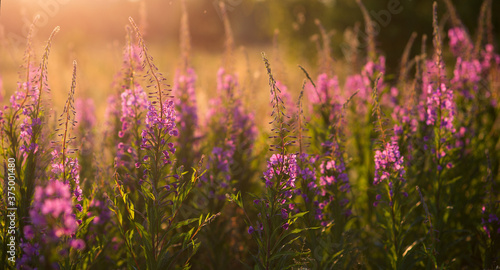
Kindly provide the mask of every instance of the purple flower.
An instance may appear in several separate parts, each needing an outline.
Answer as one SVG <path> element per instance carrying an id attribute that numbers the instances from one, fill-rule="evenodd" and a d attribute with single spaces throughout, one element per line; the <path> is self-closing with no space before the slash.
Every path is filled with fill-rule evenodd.
<path id="1" fill-rule="evenodd" d="M 460 27 L 455 27 L 450 29 L 449 28 L 448 35 L 450 40 L 449 45 L 450 43 L 450 48 L 454 55 L 457 56 L 465 55 L 469 53 L 473 48 L 473 46 L 470 40 L 468 35 L 464 29 Z"/>
<path id="2" fill-rule="evenodd" d="M 284 230 L 288 230 L 289 228 L 289 224 L 287 221 L 286 223 L 282 225 L 282 227 Z"/>
<path id="3" fill-rule="evenodd" d="M 491 212 L 495 206 L 495 205 L 490 203 L 486 205 L 483 205 L 482 209 L 482 213 L 483 217 L 481 219 L 482 227 L 485 232 L 486 232 L 487 236 L 491 239 L 491 233 L 496 231 L 498 233 L 500 233 L 500 219 L 496 214 L 492 213 Z"/>
<path id="4" fill-rule="evenodd" d="M 248 234 L 253 234 L 255 230 L 253 227 L 254 226 L 249 226 L 248 230 Z"/>
<path id="5" fill-rule="evenodd" d="M 264 172 L 264 178 L 266 181 L 266 185 L 269 183 L 275 183 L 270 180 L 280 180 L 280 188 L 291 187 L 295 187 L 295 183 L 298 173 L 298 168 L 299 168 L 297 164 L 296 155 L 294 154 L 282 156 L 281 154 L 273 154 L 268 162 L 266 172 Z"/>
<path id="6" fill-rule="evenodd" d="M 25 225 L 27 226 L 24 226 L 23 230 L 24 234 L 24 237 L 29 240 L 33 239 L 35 235 L 35 233 L 33 227 L 29 225 Z"/>
<path id="7" fill-rule="evenodd" d="M 135 84 L 133 89 L 126 89 L 121 95 L 121 109 L 122 113 L 121 118 L 122 123 L 132 122 L 131 118 L 132 119 L 138 117 L 140 113 L 146 110 L 148 106 L 148 101 L 147 96 L 145 92 L 139 84 Z M 126 127 L 121 130 L 126 131 Z"/>
<path id="8" fill-rule="evenodd" d="M 295 104 L 289 91 L 288 92 L 288 87 L 280 81 L 276 81 L 276 87 L 281 90 L 280 91 L 280 96 L 281 98 L 284 102 L 287 109 L 288 114 L 292 116 L 296 114 L 297 108 L 296 104 Z"/>
<path id="9" fill-rule="evenodd" d="M 131 89 L 127 88 L 120 94 L 121 104 L 121 111 L 119 119 L 120 121 L 120 128 L 118 132 L 119 142 L 117 146 L 116 157 L 115 159 L 116 167 L 134 167 L 142 161 L 140 157 L 140 145 L 142 142 L 140 136 L 138 139 L 137 135 L 144 126 L 144 117 L 148 109 L 149 102 L 148 101 L 147 95 L 144 90 L 139 84 L 135 83 L 136 84 L 127 87 L 131 87 Z M 126 181 L 130 181 L 134 177 L 129 175 L 128 175 L 123 177 Z"/>
<path id="10" fill-rule="evenodd" d="M 149 102 L 147 116 L 146 114 L 145 128 L 141 131 L 142 141 L 141 148 L 146 149 L 151 149 L 153 145 L 150 143 L 155 142 L 164 141 L 164 136 L 174 136 L 178 134 L 176 127 L 175 119 L 176 119 L 174 106 L 174 102 L 170 99 L 163 102 L 162 107 L 163 111 L 161 112 L 154 106 L 152 102 Z M 170 157 L 168 153 L 163 152 L 163 158 L 164 164 L 170 164 Z M 173 146 L 169 148 L 171 151 L 174 147 Z"/>
<path id="11" fill-rule="evenodd" d="M 238 78 L 236 75 L 227 73 L 225 69 L 222 67 L 218 69 L 217 78 L 217 89 L 220 95 L 223 92 L 229 92 L 233 91 L 233 89 L 239 87 Z"/>
<path id="12" fill-rule="evenodd" d="M 94 217 L 92 223 L 97 225 L 101 225 L 105 224 L 110 220 L 111 216 L 111 210 L 108 208 L 106 200 L 101 201 L 95 198 L 90 202 L 89 209 L 89 211 L 88 216 L 93 215 Z"/>
<path id="13" fill-rule="evenodd" d="M 50 166 L 52 168 L 51 172 L 55 175 L 51 179 L 63 181 L 64 183 L 69 185 L 71 192 L 78 201 L 82 201 L 82 191 L 80 187 L 80 168 L 79 162 L 77 158 L 73 158 L 66 156 L 64 163 L 61 159 L 62 155 L 63 154 L 55 150 L 51 152 L 52 160 Z M 63 180 L 63 172 L 65 173 L 64 176 L 65 178 Z"/>
<path id="14" fill-rule="evenodd" d="M 366 104 L 370 101 L 373 87 L 372 82 L 375 80 L 379 73 L 385 73 L 385 57 L 380 56 L 377 62 L 369 61 L 366 63 L 361 72 L 361 74 L 355 74 L 347 77 L 344 87 L 345 95 L 346 98 L 352 95 L 357 91 L 356 99 L 359 100 L 357 111 L 362 114 L 365 114 L 367 110 Z M 377 87 L 379 89 L 383 89 L 385 86 L 383 79 L 379 79 Z"/>
<path id="15" fill-rule="evenodd" d="M 186 134 L 188 128 L 197 127 L 198 121 L 195 87 L 197 76 L 193 68 L 188 68 L 183 74 L 177 69 L 174 79 L 173 88 L 172 87 L 173 94 L 176 98 L 175 101 L 175 105 L 177 113 L 176 118 L 178 120 L 177 125 L 179 126 L 180 132 L 183 136 L 187 135 L 194 136 L 194 134 Z"/>
<path id="16" fill-rule="evenodd" d="M 33 206 L 30 212 L 30 216 L 33 226 L 41 230 L 45 230 L 51 239 L 58 239 L 63 236 L 71 236 L 76 232 L 78 225 L 74 214 L 69 185 L 68 185 L 56 180 L 52 180 L 44 187 L 37 186 L 35 190 Z"/>
<path id="17" fill-rule="evenodd" d="M 207 182 L 211 185 L 216 185 L 223 188 L 231 188 L 230 181 L 232 177 L 237 177 L 241 182 L 252 176 L 243 174 L 247 169 L 250 164 L 249 160 L 252 155 L 253 143 L 257 135 L 257 131 L 254 121 L 254 115 L 247 111 L 241 98 L 242 94 L 240 89 L 237 75 L 226 72 L 225 68 L 219 68 L 217 75 L 217 96 L 209 101 L 210 105 L 207 115 L 207 128 L 212 129 L 217 136 L 213 136 L 211 154 L 207 163 L 207 173 L 202 176 L 203 182 Z M 218 189 L 219 193 L 226 191 Z M 234 160 L 238 161 L 237 165 Z"/>
<path id="18" fill-rule="evenodd" d="M 44 256 L 40 256 L 40 243 L 36 243 L 24 242 L 22 238 L 21 241 L 20 246 L 23 252 L 22 253 L 22 257 L 16 262 L 17 268 L 19 270 L 22 266 L 23 268 L 21 269 L 35 269 L 37 268 L 32 268 L 29 266 L 33 259 L 41 261 L 45 260 Z"/>
<path id="19" fill-rule="evenodd" d="M 494 50 L 494 46 L 492 44 L 488 44 L 484 47 L 486 48 L 481 53 L 482 59 L 481 63 L 483 71 L 486 71 L 491 69 L 493 64 L 493 67 L 497 66 L 497 68 L 500 64 L 500 55 L 496 54 Z"/>
<path id="20" fill-rule="evenodd" d="M 284 208 L 282 208 L 281 211 L 281 215 L 283 219 L 287 219 L 288 217 L 288 213 L 286 209 Z"/>
<path id="21" fill-rule="evenodd" d="M 328 78 L 328 75 L 325 73 L 321 73 L 323 74 L 318 75 L 317 82 L 317 86 L 315 89 L 312 85 L 308 85 L 306 89 L 309 101 L 313 104 L 342 104 L 344 100 L 341 94 L 341 93 L 337 76 L 335 76 L 332 78 Z M 283 95 L 283 90 L 281 89 Z"/>
<path id="22" fill-rule="evenodd" d="M 70 246 L 75 249 L 78 250 L 83 250 L 85 247 L 86 246 L 84 241 L 81 239 L 72 239 L 70 242 Z"/>
<path id="23" fill-rule="evenodd" d="M 391 182 L 390 177 L 393 174 L 401 180 L 404 181 L 403 175 L 404 177 L 405 171 L 403 162 L 403 158 L 399 151 L 399 147 L 396 140 L 392 139 L 391 142 L 385 145 L 385 149 L 375 151 L 375 173 L 374 182 L 375 186 L 385 179 Z"/>
<path id="24" fill-rule="evenodd" d="M 466 99 L 472 99 L 478 90 L 478 85 L 481 79 L 482 67 L 479 60 L 475 59 L 468 61 L 458 57 L 455 68 L 453 72 L 454 75 L 451 81 L 453 88 L 462 93 Z"/>
<path id="25" fill-rule="evenodd" d="M 95 126 L 96 122 L 95 109 L 94 103 L 92 99 L 76 99 L 75 104 L 76 115 L 75 116 L 76 125 L 81 126 L 86 129 L 90 129 Z"/>
<path id="26" fill-rule="evenodd" d="M 430 84 L 427 90 L 428 95 L 427 100 L 427 119 L 426 121 L 427 125 L 434 125 L 437 121 L 441 121 L 441 126 L 453 133 L 456 131 L 453 124 L 455 113 L 455 106 L 453 98 L 453 91 L 445 86 L 444 82 L 437 89 L 433 89 Z M 439 109 L 441 112 L 441 119 L 437 119 Z"/>

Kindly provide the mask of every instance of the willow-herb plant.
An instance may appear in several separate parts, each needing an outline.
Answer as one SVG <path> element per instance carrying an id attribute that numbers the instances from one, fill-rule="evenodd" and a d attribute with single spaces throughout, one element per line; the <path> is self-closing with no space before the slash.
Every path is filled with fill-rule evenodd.
<path id="1" fill-rule="evenodd" d="M 297 226 L 299 219 L 307 213 L 296 210 L 299 208 L 294 208 L 292 198 L 297 188 L 296 183 L 298 175 L 297 155 L 289 153 L 289 148 L 294 142 L 290 135 L 284 104 L 280 96 L 280 91 L 272 74 L 269 62 L 263 53 L 263 58 L 269 77 L 269 82 L 273 108 L 272 131 L 275 135 L 270 136 L 274 143 L 270 145 L 270 151 L 277 152 L 270 157 L 263 179 L 266 187 L 265 192 L 261 197 L 253 195 L 254 199 L 253 203 L 257 210 L 257 220 L 252 220 L 247 215 L 248 232 L 257 243 L 258 251 L 253 256 L 257 269 L 282 269 L 306 264 L 301 257 L 306 256 L 309 252 L 301 249 L 302 245 L 299 233 L 310 228 L 301 228 Z M 237 202 L 239 206 L 243 208 L 243 204 L 240 195 L 232 195 L 231 199 Z"/>
<path id="2" fill-rule="evenodd" d="M 380 135 L 379 143 L 379 148 L 375 152 L 375 173 L 373 183 L 377 192 L 373 205 L 376 209 L 377 221 L 383 229 L 382 237 L 383 249 L 388 251 L 386 254 L 386 267 L 393 269 L 408 269 L 414 267 L 420 260 L 417 254 L 418 241 L 412 241 L 412 237 L 408 238 L 410 229 L 420 223 L 423 220 L 419 218 L 412 220 L 410 219 L 412 212 L 419 206 L 408 195 L 404 158 L 400 152 L 397 137 L 393 136 L 388 140 L 389 133 L 387 127 L 387 121 L 380 107 L 377 87 L 375 86 L 373 92 L 373 113 L 376 122 L 375 125 L 376 129 Z"/>
<path id="3" fill-rule="evenodd" d="M 139 269 L 171 269 L 179 266 L 188 268 L 190 259 L 196 252 L 199 246 L 196 236 L 202 227 L 214 219 L 214 215 L 202 215 L 198 218 L 183 219 L 178 215 L 181 207 L 201 175 L 196 170 L 188 180 L 181 167 L 175 170 L 170 155 L 175 154 L 175 147 L 171 141 L 173 136 L 177 136 L 178 132 L 175 125 L 175 116 L 174 103 L 165 84 L 165 79 L 154 64 L 138 28 L 131 17 L 130 22 L 136 33 L 143 66 L 146 72 L 145 77 L 150 88 L 147 112 L 144 127 L 141 134 L 140 152 L 144 155 L 135 167 L 143 169 L 143 178 L 138 193 L 144 201 L 144 213 L 136 212 L 134 208 L 134 202 L 120 183 L 116 180 L 116 187 L 120 195 L 114 202 L 113 210 L 117 217 L 121 233 L 128 248 L 130 258 L 127 263 Z M 136 240 L 140 243 L 141 250 L 137 250 L 133 247 Z M 136 214 L 141 215 L 142 222 L 137 222 Z M 129 220 L 126 225 L 125 219 Z"/>
<path id="4" fill-rule="evenodd" d="M 299 146 L 300 159 L 299 163 L 301 184 L 300 193 L 303 199 L 305 208 L 308 212 L 304 221 L 307 227 L 319 226 L 319 230 L 309 230 L 305 232 L 306 245 L 312 252 L 312 258 L 313 268 L 318 269 L 347 268 L 352 267 L 353 259 L 352 254 L 354 250 L 353 245 L 349 243 L 349 222 L 353 217 L 350 200 L 351 190 L 345 157 L 343 126 L 345 123 L 344 118 L 347 106 L 356 93 L 352 96 L 340 107 L 338 94 L 333 93 L 332 88 L 325 85 L 314 92 L 321 93 L 323 97 L 331 96 L 330 100 L 325 98 L 312 108 L 321 110 L 313 110 L 314 115 L 321 115 L 323 111 L 330 111 L 333 115 L 327 118 L 330 126 L 324 127 L 318 125 L 312 133 L 323 140 L 318 148 L 319 155 L 308 155 L 302 152 Z M 301 68 L 314 88 L 318 88 L 305 69 Z M 305 121 L 298 120 L 298 126 L 306 125 Z M 298 100 L 299 112 L 302 112 L 300 99 Z M 335 78 L 329 82 L 336 82 Z"/>
<path id="5" fill-rule="evenodd" d="M 45 109 L 43 96 L 49 92 L 48 79 L 48 60 L 53 37 L 59 31 L 59 27 L 55 28 L 48 39 L 41 62 L 37 68 L 32 42 L 33 31 L 39 17 L 35 17 L 28 33 L 24 59 L 25 63 L 22 67 L 25 74 L 21 74 L 17 89 L 10 99 L 10 104 L 3 108 L 1 123 L 1 132 L 2 145 L 1 154 L 3 158 L 3 179 L 7 180 L 7 175 L 12 175 L 15 179 L 16 184 L 8 187 L 6 181 L 2 191 L 3 206 L 1 212 L 7 216 L 7 207 L 17 207 L 14 233 L 18 240 L 24 239 L 24 228 L 29 223 L 30 215 L 30 209 L 32 205 L 36 186 L 47 166 L 45 158 L 47 154 L 40 150 L 47 145 L 47 136 L 43 137 L 48 131 L 43 128 L 48 118 Z M 1 261 L 6 268 L 13 268 L 16 266 L 11 261 L 7 261 L 7 246 L 3 244 L 0 249 L 2 252 Z M 7 233 L 12 225 L 5 222 L 2 228 L 2 243 L 8 243 L 9 237 Z M 16 254 L 24 254 L 22 248 L 15 246 Z M 8 200 L 16 205 L 7 206 Z M 9 170 L 7 164 L 8 159 L 14 161 L 9 164 Z M 12 202 L 8 197 L 16 199 Z"/>

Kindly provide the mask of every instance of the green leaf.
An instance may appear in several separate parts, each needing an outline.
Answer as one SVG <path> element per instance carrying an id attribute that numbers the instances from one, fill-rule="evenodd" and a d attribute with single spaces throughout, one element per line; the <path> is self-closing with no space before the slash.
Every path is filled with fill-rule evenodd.
<path id="1" fill-rule="evenodd" d="M 291 216 L 289 219 L 294 219 L 302 217 L 308 213 L 308 211 L 304 211 L 306 212 L 301 212 Z"/>
<path id="2" fill-rule="evenodd" d="M 295 234 L 300 233 L 304 231 L 313 230 L 319 229 L 322 227 L 312 227 L 308 228 L 297 228 L 291 231 L 290 234 Z"/>
<path id="3" fill-rule="evenodd" d="M 176 222 L 173 224 L 169 230 L 170 231 L 187 225 L 202 219 L 198 218 L 193 218 L 191 219 L 187 219 L 182 221 Z"/>
<path id="4" fill-rule="evenodd" d="M 284 256 L 290 256 L 294 257 L 296 254 L 296 252 L 292 251 L 281 251 L 277 253 L 270 258 L 269 261 L 273 261 L 279 259 Z"/>
<path id="5" fill-rule="evenodd" d="M 239 190 L 238 193 L 236 195 L 231 193 L 232 194 L 228 194 L 230 195 L 230 200 L 231 202 L 235 202 L 240 208 L 243 208 L 243 204 L 241 198 L 241 193 Z"/>

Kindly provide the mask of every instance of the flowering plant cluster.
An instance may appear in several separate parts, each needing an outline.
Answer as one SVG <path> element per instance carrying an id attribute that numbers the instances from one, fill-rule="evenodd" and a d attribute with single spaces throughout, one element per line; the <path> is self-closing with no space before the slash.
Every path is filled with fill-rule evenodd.
<path id="1" fill-rule="evenodd" d="M 477 267 L 490 270 L 500 267 L 499 141 L 500 57 L 494 43 L 491 22 L 492 0 L 484 0 L 476 37 L 471 36 L 449 0 L 445 0 L 451 25 L 439 23 L 438 4 L 434 3 L 432 49 L 426 48 L 427 38 L 424 34 L 419 54 L 412 49 L 418 35 L 411 35 L 396 73 L 392 69 L 390 58 L 378 51 L 372 15 L 360 0 L 356 0 L 365 19 L 366 51 L 361 51 L 360 29 L 346 34 L 346 60 L 333 61 L 330 32 L 316 19 L 318 60 L 310 69 L 300 66 L 295 72 L 304 76 L 301 89 L 289 81 L 280 60 L 276 30 L 273 62 L 263 53 L 264 66 L 252 72 L 250 63 L 246 75 L 241 72 L 227 7 L 223 1 L 217 6 L 226 33 L 223 63 L 206 79 L 204 70 L 192 63 L 187 3 L 181 0 L 180 60 L 171 77 L 162 74 L 146 43 L 145 26 L 129 18 L 121 66 L 112 82 L 105 115 L 101 117 L 99 107 L 82 88 L 74 60 L 69 94 L 62 108 L 51 106 L 52 96 L 49 85 L 49 57 L 58 27 L 51 34 L 39 60 L 32 39 L 38 17 L 30 28 L 17 88 L 7 77 L 0 77 L 0 155 L 2 159 L 0 201 L 0 264 L 6 269 L 238 269 L 245 266 L 251 269 L 467 269 Z M 260 113 L 259 84 L 262 77 L 268 78 L 269 112 Z"/>

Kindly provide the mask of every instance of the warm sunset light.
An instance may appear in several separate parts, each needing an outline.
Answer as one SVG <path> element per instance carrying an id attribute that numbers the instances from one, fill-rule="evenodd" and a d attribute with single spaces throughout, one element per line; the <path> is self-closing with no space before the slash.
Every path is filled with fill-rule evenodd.
<path id="1" fill-rule="evenodd" d="M 500 16 L 499 1 L 413 0 L 0 0 L 0 269 L 125 269 L 150 270 L 177 269 L 500 269 Z"/>

